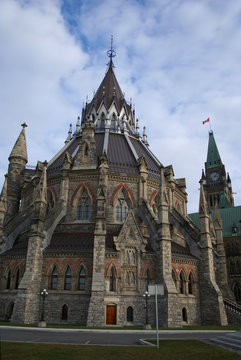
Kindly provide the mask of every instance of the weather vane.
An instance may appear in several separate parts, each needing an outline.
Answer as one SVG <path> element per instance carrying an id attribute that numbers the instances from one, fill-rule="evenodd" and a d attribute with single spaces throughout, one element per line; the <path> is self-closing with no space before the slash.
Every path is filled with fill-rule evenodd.
<path id="1" fill-rule="evenodd" d="M 113 59 L 112 61 L 113 57 L 117 56 L 116 55 L 116 53 L 113 49 L 113 35 L 111 35 L 111 40 L 110 44 L 111 46 L 110 50 L 107 51 L 107 55 L 110 59 L 109 63 L 107 65 L 112 68 L 115 67 L 113 63 Z"/>

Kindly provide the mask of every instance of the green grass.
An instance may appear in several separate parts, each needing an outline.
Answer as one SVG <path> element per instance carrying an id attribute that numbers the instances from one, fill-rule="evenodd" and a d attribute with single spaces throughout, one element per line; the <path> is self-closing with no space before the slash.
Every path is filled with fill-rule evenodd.
<path id="1" fill-rule="evenodd" d="M 78 325 L 60 324 L 47 324 L 47 328 L 54 328 L 75 329 L 93 329 L 98 330 L 96 329 L 113 330 L 142 330 L 145 328 L 142 326 L 135 326 L 113 327 L 100 327 L 96 328 L 92 327 L 93 328 Z M 159 328 L 160 332 L 162 330 L 239 330 L 241 329 L 241 325 L 234 325 L 222 326 L 214 325 L 211 325 L 207 326 L 185 326 L 181 328 Z M 0 321 L 0 326 L 10 326 L 31 327 L 36 327 L 39 325 L 35 324 L 22 324 Z M 155 330 L 155 327 L 153 327 L 152 330 Z"/>
<path id="2" fill-rule="evenodd" d="M 121 360 L 144 360 L 148 359 L 157 360 L 170 360 L 174 359 L 183 360 L 232 360 L 241 359 L 241 355 L 210 345 L 194 340 L 160 340 L 160 349 L 158 350 L 154 347 L 140 347 L 100 346 L 62 345 L 46 344 L 18 343 L 2 342 L 1 349 L 2 360 L 17 360 L 19 359 L 30 360 L 110 360 L 116 359 Z"/>

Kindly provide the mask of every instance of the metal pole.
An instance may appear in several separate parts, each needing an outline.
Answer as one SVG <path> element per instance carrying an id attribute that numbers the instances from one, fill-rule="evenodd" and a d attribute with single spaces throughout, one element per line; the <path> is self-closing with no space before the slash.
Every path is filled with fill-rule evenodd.
<path id="1" fill-rule="evenodd" d="M 158 322 L 158 309 L 157 294 L 157 284 L 155 284 L 155 300 L 156 316 L 156 344 L 158 350 L 159 348 L 159 337 Z"/>
<path id="2" fill-rule="evenodd" d="M 41 321 L 44 321 L 44 308 L 45 296 L 45 292 L 43 292 L 42 297 L 43 297 L 42 312 Z"/>
<path id="3" fill-rule="evenodd" d="M 148 323 L 148 296 L 146 292 L 145 301 L 146 299 L 146 305 L 145 303 L 146 309 L 146 326 Z"/>

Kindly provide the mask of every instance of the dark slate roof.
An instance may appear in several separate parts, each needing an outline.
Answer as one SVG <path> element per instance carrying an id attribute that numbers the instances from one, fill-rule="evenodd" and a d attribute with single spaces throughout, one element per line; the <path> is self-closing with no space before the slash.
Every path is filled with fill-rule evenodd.
<path id="1" fill-rule="evenodd" d="M 197 260 L 197 258 L 193 255 L 192 255 L 188 249 L 182 246 L 181 245 L 174 242 L 172 242 L 171 245 L 172 256 L 177 257 L 182 257 L 190 259 Z"/>
<path id="2" fill-rule="evenodd" d="M 13 247 L 2 254 L 3 256 L 22 255 L 26 255 L 27 251 L 28 244 L 29 232 L 26 232 L 17 237 L 13 245 Z"/>
<path id="3" fill-rule="evenodd" d="M 124 135 L 112 133 L 109 136 L 109 141 L 107 154 L 109 167 L 110 167 L 110 170 L 118 172 L 123 172 L 134 173 L 138 174 L 137 163 L 131 150 L 124 136 Z"/>
<path id="4" fill-rule="evenodd" d="M 124 134 L 113 133 L 109 133 L 109 137 L 107 153 L 109 168 L 111 172 L 134 174 L 138 174 L 137 160 L 135 158 L 133 152 L 130 147 L 124 135 Z M 140 140 L 136 139 L 133 137 L 129 137 L 129 138 L 138 157 L 144 155 L 147 165 L 149 176 L 159 180 L 159 166 L 158 162 L 155 157 Z M 75 137 L 68 145 L 64 147 L 60 153 L 49 167 L 48 166 L 47 172 L 49 176 L 53 176 L 60 173 L 65 152 L 67 151 L 72 157 L 76 155 L 80 137 Z M 100 158 L 103 153 L 103 150 L 105 134 L 104 132 L 102 133 L 95 133 L 96 149 L 97 157 Z"/>
<path id="5" fill-rule="evenodd" d="M 56 252 L 60 253 L 69 252 L 92 252 L 93 250 L 93 243 L 94 235 L 90 233 L 54 233 L 51 240 L 50 245 L 43 251 L 46 253 L 51 253 Z"/>
<path id="6" fill-rule="evenodd" d="M 119 112 L 119 114 L 121 109 L 124 105 L 126 109 L 128 114 L 130 113 L 131 109 L 129 105 L 125 102 L 124 96 L 117 80 L 112 67 L 109 67 L 107 72 L 94 97 L 92 101 L 87 105 L 85 110 L 88 115 L 88 113 L 93 105 L 95 108 L 97 112 L 102 102 L 103 102 L 107 110 L 108 110 L 113 102 L 114 101 Z"/>
<path id="7" fill-rule="evenodd" d="M 144 155 L 147 165 L 147 168 L 149 172 L 149 176 L 154 176 L 154 177 L 158 176 L 158 180 L 160 175 L 160 170 L 158 162 L 155 158 L 142 142 L 132 137 L 130 139 L 133 145 L 138 156 L 138 157 L 142 157 L 140 156 Z"/>

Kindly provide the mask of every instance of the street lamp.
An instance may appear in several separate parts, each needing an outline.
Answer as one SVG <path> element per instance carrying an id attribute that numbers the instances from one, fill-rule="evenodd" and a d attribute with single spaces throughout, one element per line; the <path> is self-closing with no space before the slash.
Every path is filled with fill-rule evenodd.
<path id="1" fill-rule="evenodd" d="M 144 294 L 143 295 L 143 296 L 145 300 L 145 305 L 144 307 L 146 311 L 146 329 L 150 328 L 150 325 L 148 323 L 148 301 L 150 297 L 150 295 L 148 291 L 146 290 Z"/>
<path id="2" fill-rule="evenodd" d="M 44 311 L 45 299 L 48 294 L 47 290 L 45 289 L 44 288 L 41 292 L 42 300 L 43 298 L 42 309 L 41 322 L 42 322 L 46 321 L 44 319 Z"/>

